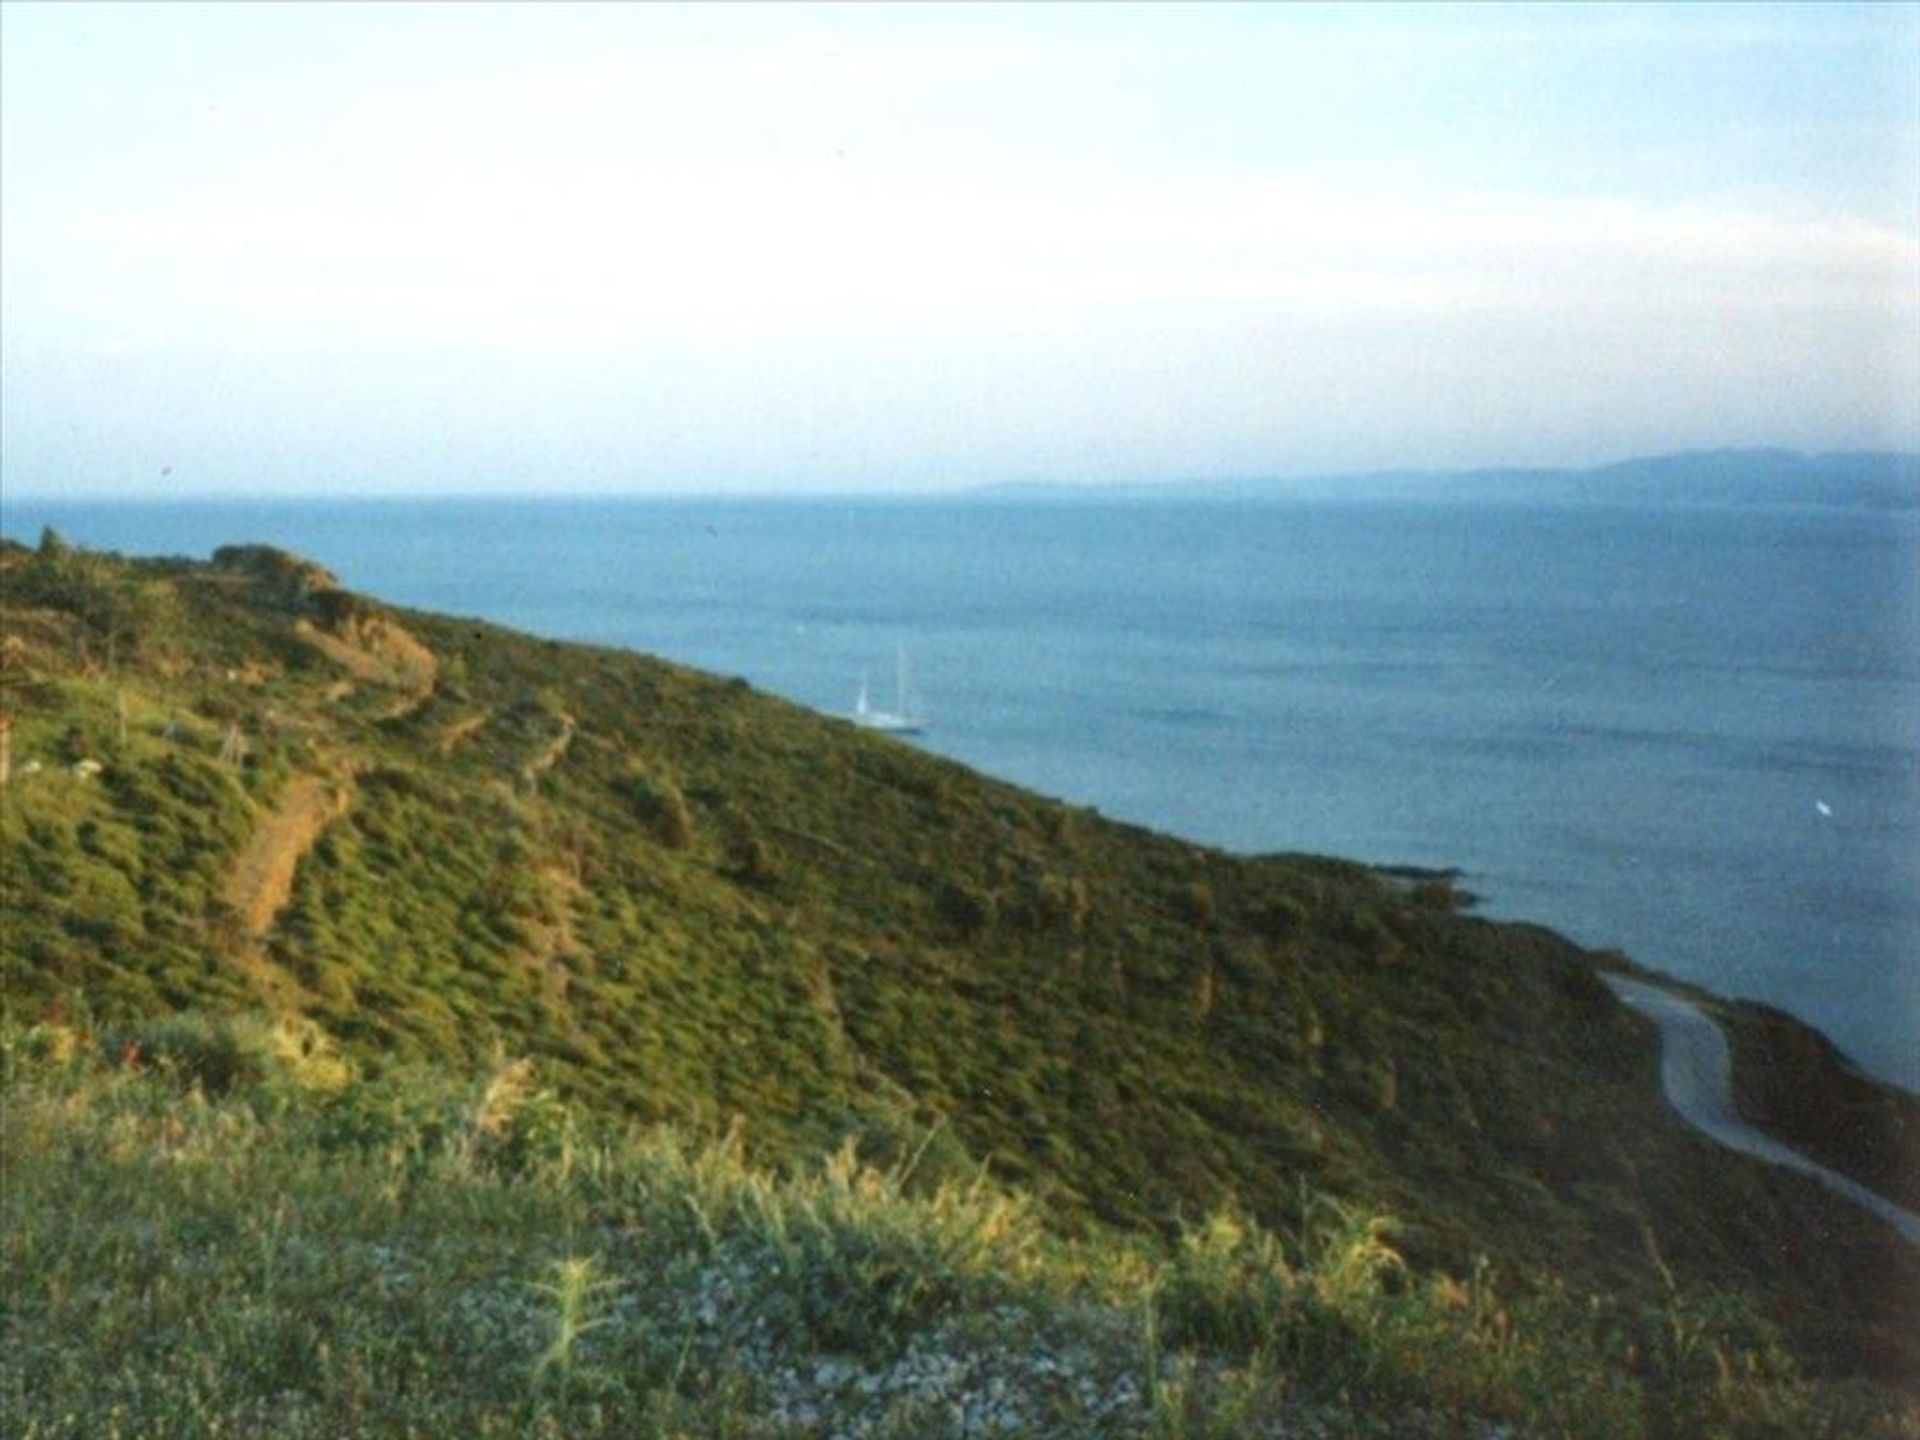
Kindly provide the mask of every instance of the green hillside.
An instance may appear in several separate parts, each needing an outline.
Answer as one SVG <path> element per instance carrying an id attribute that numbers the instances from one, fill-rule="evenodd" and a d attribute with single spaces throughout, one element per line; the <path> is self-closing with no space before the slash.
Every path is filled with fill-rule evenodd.
<path id="1" fill-rule="evenodd" d="M 716 1138 L 738 1125 L 745 1165 L 806 1167 L 850 1138 L 882 1166 L 912 1153 L 924 1184 L 978 1175 L 1021 1196 L 1060 1244 L 1156 1243 L 1224 1207 L 1280 1230 L 1295 1222 L 1302 1188 L 1398 1221 L 1396 1248 L 1421 1275 L 1493 1274 L 1510 1293 L 1733 1294 L 1773 1319 L 1812 1370 L 1910 1384 L 1920 1371 L 1920 1264 L 1891 1234 L 1804 1181 L 1728 1155 L 1680 1127 L 1658 1099 L 1654 1037 L 1595 977 L 1608 963 L 1545 931 L 1467 916 L 1442 878 L 1408 882 L 1325 858 L 1233 856 L 1101 819 L 725 680 L 626 652 L 551 643 L 471 621 L 401 611 L 343 591 L 318 567 L 264 547 L 223 550 L 211 562 L 129 561 L 66 549 L 0 550 L 0 704 L 14 716 L 4 812 L 4 988 L 10 1023 L 116 1035 L 182 1012 L 305 1017 L 360 1073 L 474 1075 L 520 1057 L 580 1114 Z"/>

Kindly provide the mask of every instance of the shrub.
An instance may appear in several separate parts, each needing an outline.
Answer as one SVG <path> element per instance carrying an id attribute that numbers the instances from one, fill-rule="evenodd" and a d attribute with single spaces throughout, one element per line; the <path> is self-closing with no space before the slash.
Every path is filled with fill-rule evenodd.
<path id="1" fill-rule="evenodd" d="M 328 1037 L 314 1023 L 294 1017 L 216 1016 L 187 1012 L 144 1023 L 120 1039 L 120 1046 L 133 1046 L 143 1062 L 179 1081 L 217 1096 L 270 1083 L 298 1091 L 331 1092 L 345 1087 L 352 1078 L 352 1068 L 336 1054 Z"/>
<path id="2" fill-rule="evenodd" d="M 653 777 L 641 771 L 632 771 L 622 782 L 624 795 L 637 817 L 660 845 L 671 850 L 684 850 L 692 843 L 694 832 L 693 819 L 686 800 L 679 787 L 669 780 Z"/>
<path id="3" fill-rule="evenodd" d="M 944 922 L 963 938 L 972 938 L 991 928 L 998 916 L 998 903 L 992 895 L 957 879 L 948 879 L 939 886 L 935 898 L 936 909 Z"/>
<path id="4" fill-rule="evenodd" d="M 760 889 L 770 888 L 780 879 L 780 872 L 772 849 L 752 830 L 743 828 L 734 835 L 728 844 L 728 873 L 736 881 Z"/>
<path id="5" fill-rule="evenodd" d="M 1215 922 L 1217 906 L 1213 890 L 1204 880 L 1195 880 L 1183 886 L 1174 893 L 1173 900 L 1175 911 L 1185 922 L 1198 928 L 1208 928 Z"/>
<path id="6" fill-rule="evenodd" d="M 890 1182 L 909 1195 L 929 1195 L 946 1186 L 962 1185 L 979 1178 L 982 1166 L 943 1118 L 927 1125 L 916 1118 L 905 1103 L 882 1103 L 849 1118 L 840 1143 L 853 1146 L 862 1163 L 883 1172 Z"/>
<path id="7" fill-rule="evenodd" d="M 775 1331 L 804 1334 L 810 1346 L 829 1353 L 880 1356 L 898 1353 L 916 1330 L 959 1307 L 984 1309 L 1006 1298 L 1035 1258 L 1041 1231 L 1026 1204 L 992 1192 L 979 1182 L 965 1188 L 945 1187 L 916 1202 L 902 1194 L 895 1179 L 862 1164 L 849 1144 L 800 1185 L 799 1203 L 754 1205 L 741 1215 L 751 1237 L 768 1246 L 791 1282 L 762 1297 L 759 1308 Z"/>
<path id="8" fill-rule="evenodd" d="M 1410 897 L 1416 907 L 1429 911 L 1448 912 L 1460 908 L 1461 898 L 1451 876 L 1442 875 L 1420 880 L 1411 888 Z"/>
<path id="9" fill-rule="evenodd" d="M 1251 917 L 1254 929 L 1273 943 L 1285 943 L 1300 933 L 1306 925 L 1309 914 L 1307 906 L 1297 898 L 1290 896 L 1281 896 L 1266 902 L 1256 909 Z"/>
<path id="10" fill-rule="evenodd" d="M 1184 1228 L 1174 1249 L 1158 1304 L 1166 1339 L 1174 1345 L 1219 1348 L 1240 1356 L 1271 1348 L 1277 1334 L 1301 1296 L 1296 1277 L 1279 1240 L 1247 1219 L 1221 1210 L 1202 1223 Z"/>
<path id="11" fill-rule="evenodd" d="M 1012 908 L 1014 916 L 1024 928 L 1039 933 L 1062 930 L 1077 933 L 1083 928 L 1091 909 L 1091 896 L 1086 882 L 1078 876 L 1069 877 L 1041 871 L 1031 871 L 1019 881 Z"/>

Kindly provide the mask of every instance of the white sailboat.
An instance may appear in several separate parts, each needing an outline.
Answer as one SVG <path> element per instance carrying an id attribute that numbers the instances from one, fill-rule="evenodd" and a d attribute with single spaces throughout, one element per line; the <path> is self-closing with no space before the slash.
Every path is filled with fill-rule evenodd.
<path id="1" fill-rule="evenodd" d="M 903 646 L 896 653 L 896 693 L 893 709 L 878 708 L 871 702 L 867 677 L 863 674 L 852 718 L 855 724 L 868 729 L 894 734 L 913 735 L 921 733 L 925 728 L 925 718 L 912 704 L 909 698 L 906 660 Z"/>

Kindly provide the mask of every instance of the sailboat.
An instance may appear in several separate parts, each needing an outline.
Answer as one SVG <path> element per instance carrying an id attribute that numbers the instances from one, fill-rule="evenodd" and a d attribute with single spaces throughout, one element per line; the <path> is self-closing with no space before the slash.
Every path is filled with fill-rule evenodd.
<path id="1" fill-rule="evenodd" d="M 925 729 L 925 718 L 911 707 L 908 694 L 906 660 L 903 646 L 896 653 L 896 693 L 893 710 L 878 708 L 871 703 L 867 678 L 863 675 L 852 718 L 855 724 L 865 728 L 893 734 L 916 735 Z"/>

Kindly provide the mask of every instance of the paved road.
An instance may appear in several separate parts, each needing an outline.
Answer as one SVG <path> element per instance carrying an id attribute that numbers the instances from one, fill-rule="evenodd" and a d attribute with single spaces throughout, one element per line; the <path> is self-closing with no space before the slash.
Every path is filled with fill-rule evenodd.
<path id="1" fill-rule="evenodd" d="M 1920 1218 L 1871 1190 L 1759 1132 L 1740 1118 L 1732 1099 L 1730 1049 L 1718 1024 L 1691 1003 L 1669 992 L 1619 975 L 1601 976 L 1625 1004 L 1656 1022 L 1662 1041 L 1662 1079 L 1666 1099 L 1694 1127 L 1725 1146 L 1805 1174 L 1885 1220 L 1910 1243 L 1920 1248 Z"/>

